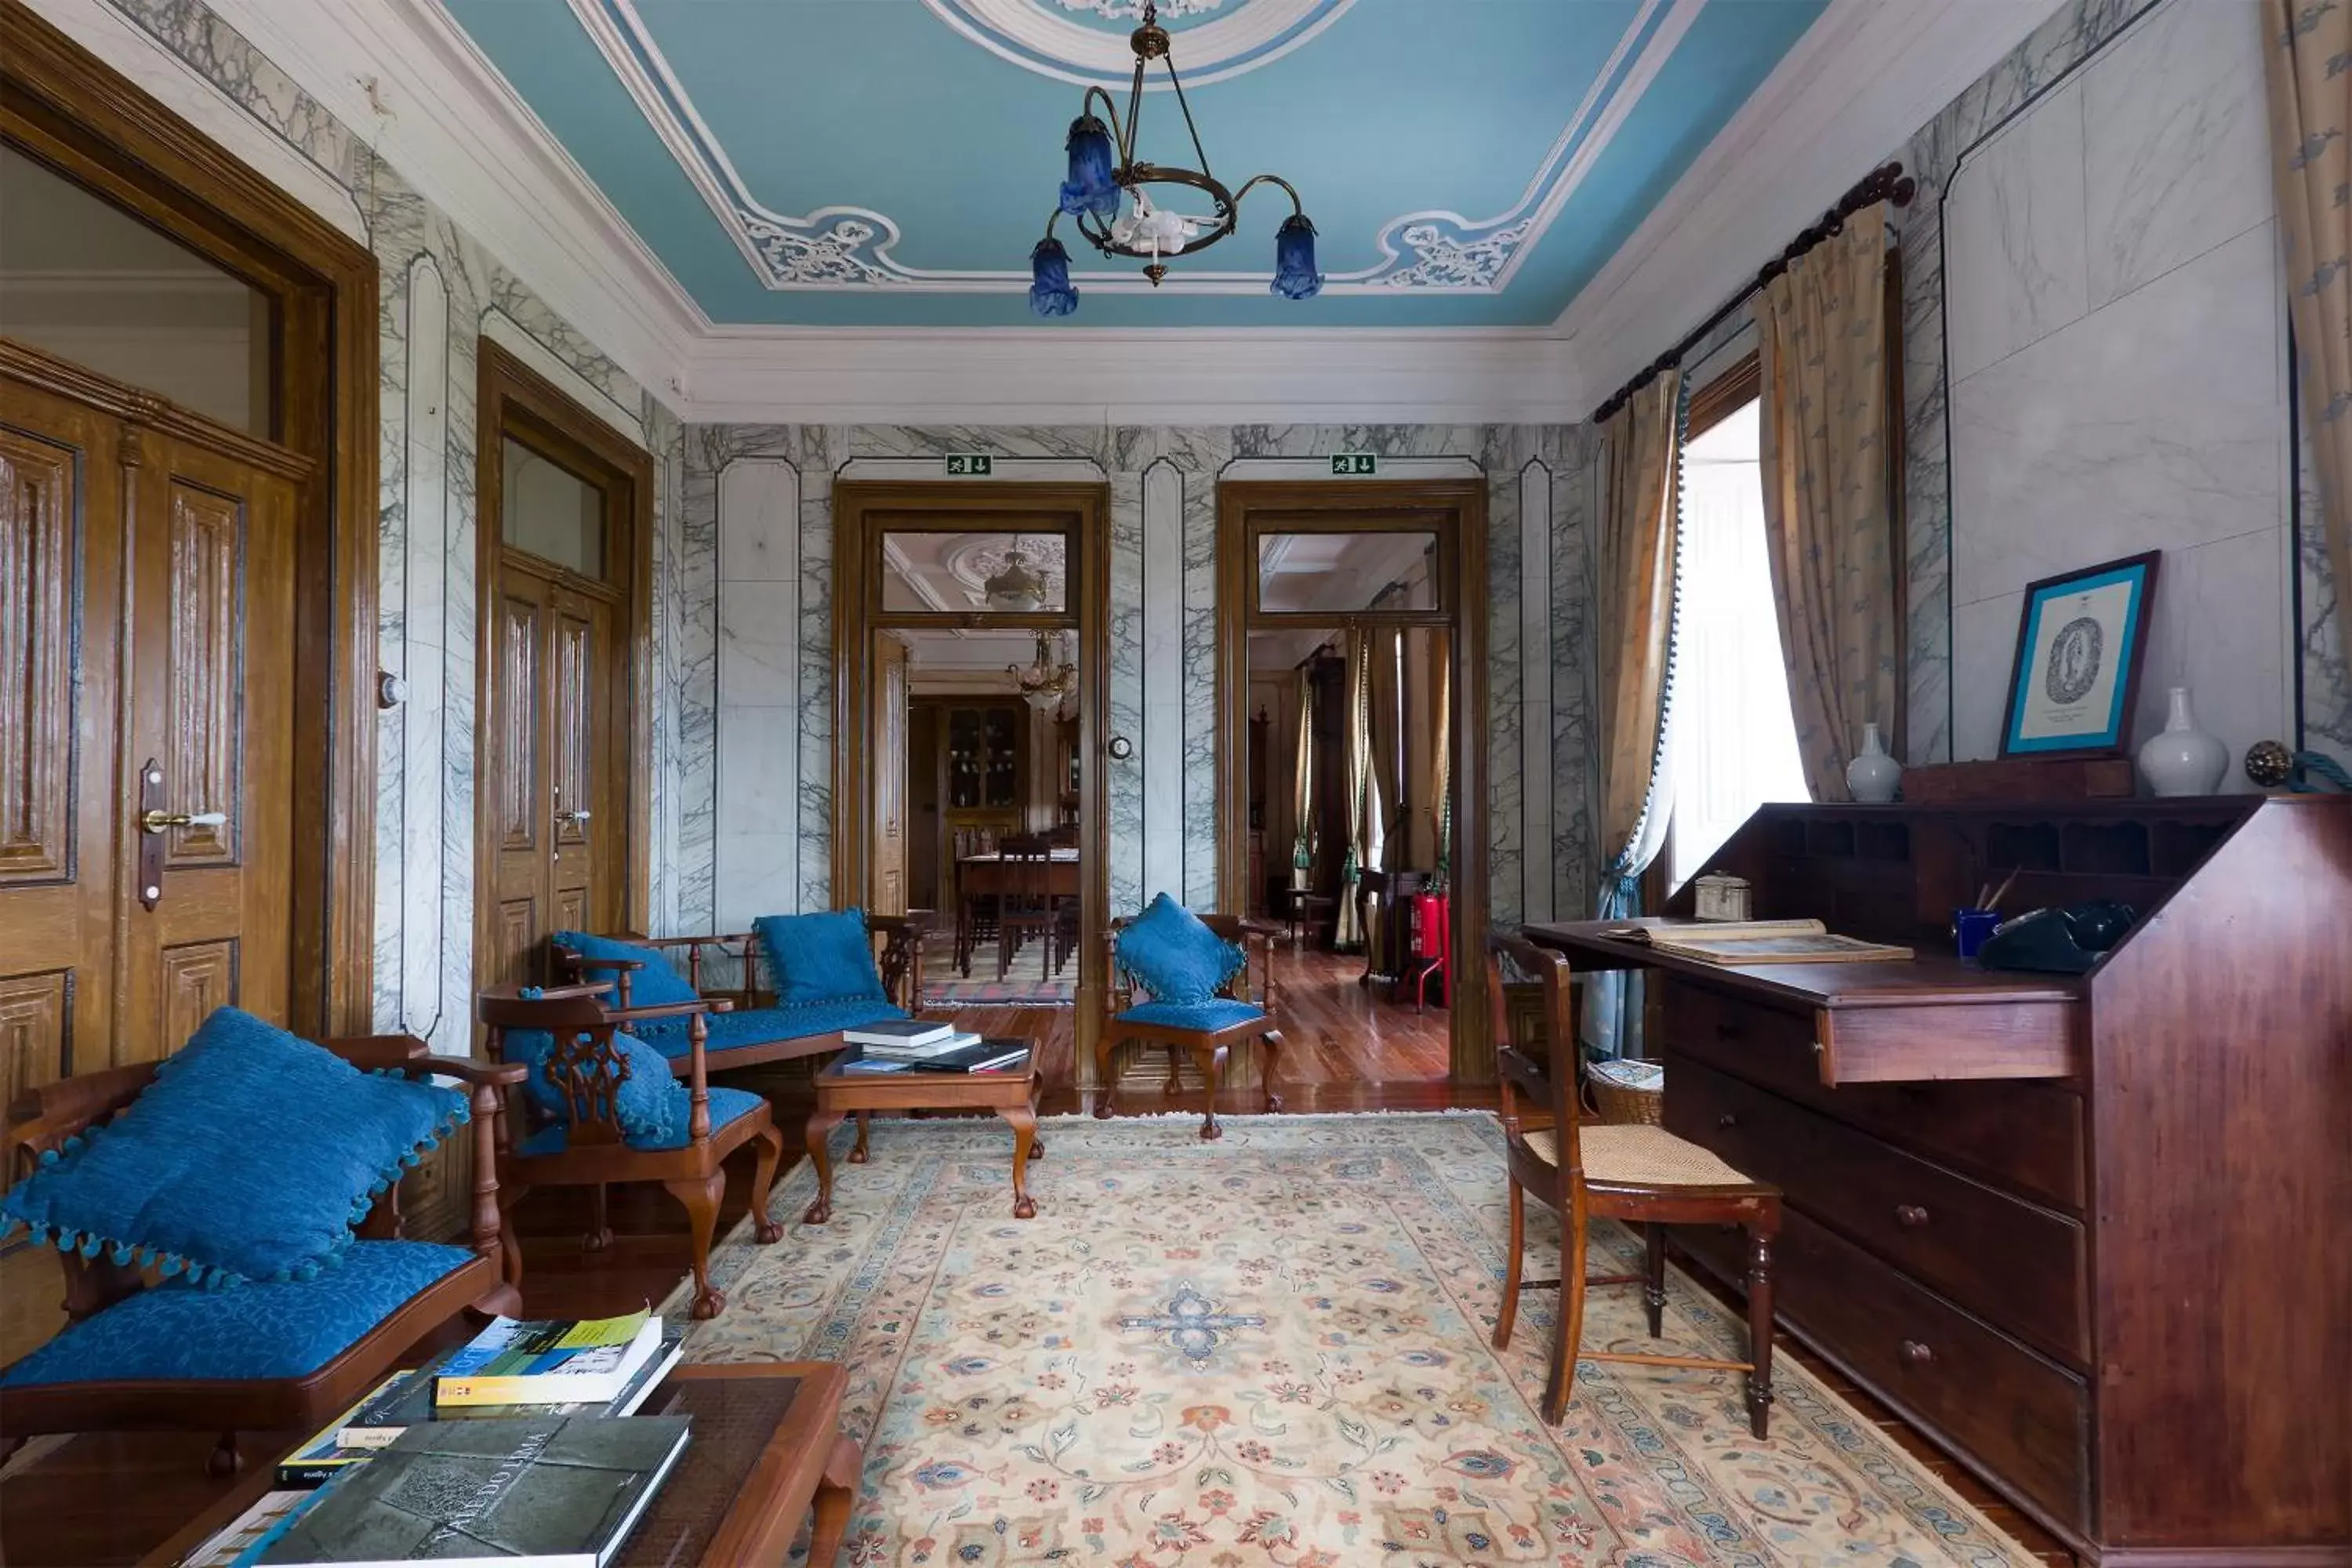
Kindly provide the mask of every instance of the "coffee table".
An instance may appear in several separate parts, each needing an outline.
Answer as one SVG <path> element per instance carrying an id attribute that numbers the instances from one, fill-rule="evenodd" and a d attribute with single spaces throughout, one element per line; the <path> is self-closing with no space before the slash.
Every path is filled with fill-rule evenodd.
<path id="1" fill-rule="evenodd" d="M 641 1406 L 641 1415 L 689 1415 L 691 1440 L 614 1563 L 614 1568 L 732 1568 L 748 1563 L 782 1563 L 803 1520 L 814 1510 L 809 1565 L 828 1568 L 835 1562 L 856 1497 L 863 1461 L 860 1445 L 838 1432 L 838 1415 L 847 1380 L 844 1367 L 824 1363 L 682 1365 L 674 1369 Z M 277 1460 L 257 1467 L 213 1508 L 144 1560 L 157 1568 L 175 1568 L 271 1490 Z"/>
<path id="2" fill-rule="evenodd" d="M 868 1114 L 874 1110 L 990 1110 L 1012 1127 L 1014 1136 L 1013 1157 L 1013 1217 L 1033 1218 L 1037 1210 L 1024 1185 L 1028 1159 L 1045 1152 L 1035 1135 L 1035 1101 L 1039 1082 L 1034 1046 L 1028 1064 L 1018 1072 L 971 1073 L 910 1071 L 878 1074 L 844 1073 L 842 1066 L 855 1056 L 845 1055 L 829 1063 L 815 1078 L 817 1102 L 806 1123 L 806 1144 L 818 1175 L 819 1191 L 803 1216 L 809 1225 L 824 1225 L 830 1218 L 834 1175 L 827 1143 L 830 1131 L 851 1113 L 857 1115 L 857 1140 L 847 1160 L 854 1164 L 868 1161 Z"/>

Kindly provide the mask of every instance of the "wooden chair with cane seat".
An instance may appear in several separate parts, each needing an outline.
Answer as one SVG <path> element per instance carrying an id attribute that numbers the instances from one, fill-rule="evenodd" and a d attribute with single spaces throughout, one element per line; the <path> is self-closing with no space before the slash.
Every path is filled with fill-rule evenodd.
<path id="1" fill-rule="evenodd" d="M 1706 1150 L 1656 1127 L 1638 1124 L 1580 1125 L 1570 968 L 1564 957 L 1510 935 L 1494 933 L 1486 960 L 1507 1144 L 1509 1231 L 1505 1281 L 1493 1344 L 1507 1348 L 1522 1289 L 1559 1287 L 1562 1295 L 1542 1415 L 1553 1426 L 1564 1420 L 1573 1367 L 1578 1359 L 1749 1373 L 1747 1403 L 1753 1436 L 1767 1437 L 1771 1397 L 1770 1240 L 1780 1228 L 1782 1199 L 1777 1188 L 1749 1179 Z M 1650 1335 L 1663 1331 L 1664 1226 L 1727 1224 L 1743 1226 L 1748 1234 L 1748 1300 L 1752 1360 L 1744 1362 L 1680 1355 L 1583 1351 L 1580 1346 L 1586 1289 L 1592 1285 L 1643 1284 Z M 1585 1277 L 1589 1225 L 1595 1216 L 1641 1225 L 1646 1237 L 1643 1274 Z M 1561 1218 L 1560 1279 L 1522 1279 L 1526 1195 L 1550 1206 Z M 1521 1099 L 1551 1115 L 1550 1128 L 1532 1131 L 1521 1126 Z M 1506 984 L 1505 960 L 1535 982 Z M 1535 1026 L 1513 1033 L 1513 1018 L 1528 1019 L 1531 1011 Z M 1528 990 L 1539 993 L 1539 1006 L 1527 1008 Z"/>

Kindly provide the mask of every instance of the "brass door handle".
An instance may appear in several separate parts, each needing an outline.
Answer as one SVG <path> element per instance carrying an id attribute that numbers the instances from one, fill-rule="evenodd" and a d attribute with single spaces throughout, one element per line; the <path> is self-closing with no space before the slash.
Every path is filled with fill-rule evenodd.
<path id="1" fill-rule="evenodd" d="M 161 834 L 175 826 L 217 826 L 225 825 L 227 817 L 221 812 L 176 813 L 157 809 L 148 809 L 140 817 L 141 829 L 147 834 Z"/>
<path id="2" fill-rule="evenodd" d="M 554 814 L 556 822 L 575 825 L 590 820 L 593 814 L 590 810 L 582 809 L 578 810 L 560 810 Z"/>

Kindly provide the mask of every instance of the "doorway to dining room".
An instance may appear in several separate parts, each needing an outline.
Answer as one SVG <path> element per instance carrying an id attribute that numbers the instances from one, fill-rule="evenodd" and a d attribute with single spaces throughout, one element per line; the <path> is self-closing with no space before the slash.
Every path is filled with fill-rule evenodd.
<path id="1" fill-rule="evenodd" d="M 884 913 L 921 913 L 927 921 L 920 999 L 924 1012 L 985 1034 L 1039 1035 L 1052 1058 L 1089 1049 L 1103 984 L 1100 936 L 1108 906 L 1100 759 L 1108 749 L 1107 492 L 1101 485 L 1001 482 L 970 484 L 845 481 L 835 488 L 836 752 L 834 784 L 834 902 Z M 1040 1060 L 1049 1079 L 1076 1062 Z"/>

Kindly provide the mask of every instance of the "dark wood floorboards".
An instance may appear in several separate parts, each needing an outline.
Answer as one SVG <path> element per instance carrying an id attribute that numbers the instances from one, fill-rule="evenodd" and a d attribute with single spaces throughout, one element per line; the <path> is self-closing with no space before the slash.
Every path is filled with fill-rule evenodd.
<path id="1" fill-rule="evenodd" d="M 135 1562 L 206 1506 L 225 1487 L 204 1473 L 214 1437 L 191 1434 L 76 1436 L 0 1479 L 0 1568 L 70 1568 Z M 1447 1084 L 1448 1014 L 1391 1004 L 1356 984 L 1361 960 L 1282 948 L 1275 955 L 1287 1047 L 1279 1086 L 1288 1112 L 1494 1109 L 1496 1091 Z M 561 1191 L 535 1194 L 517 1215 L 525 1253 L 524 1310 L 532 1317 L 607 1315 L 662 1299 L 688 1269 L 683 1212 L 657 1189 L 630 1187 L 613 1192 L 614 1246 L 599 1254 L 581 1249 L 585 1209 Z M 2051 1568 L 2077 1568 L 2073 1555 L 1843 1377 L 1783 1335 L 1778 1351 L 1802 1364 Z M 1073 1015 L 1068 1008 L 989 1007 L 959 1011 L 961 1027 L 1037 1041 L 1045 1113 L 1091 1110 L 1075 1085 Z M 1117 1101 L 1120 1115 L 1198 1110 L 1198 1090 L 1169 1098 L 1156 1089 L 1156 1071 L 1131 1073 Z M 798 1109 L 789 1084 L 773 1086 L 792 1161 L 797 1163 Z M 730 1172 L 721 1235 L 743 1215 L 749 1169 Z M 245 1449 L 258 1463 L 305 1434 L 250 1435 Z M 1242 1115 L 1260 1109 L 1255 1089 L 1221 1095 L 1220 1111 Z M 452 1329 L 420 1347 L 420 1355 L 464 1331 Z"/>

